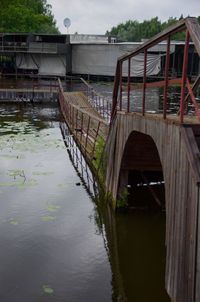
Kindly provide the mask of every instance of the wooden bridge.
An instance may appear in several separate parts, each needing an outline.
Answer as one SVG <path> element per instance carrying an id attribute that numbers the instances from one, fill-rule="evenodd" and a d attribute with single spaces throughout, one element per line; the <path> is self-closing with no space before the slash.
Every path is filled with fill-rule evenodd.
<path id="1" fill-rule="evenodd" d="M 186 18 L 154 37 L 132 52 L 118 59 L 117 64 L 113 95 L 112 110 L 108 101 L 94 92 L 92 88 L 85 83 L 85 88 L 77 92 L 67 92 L 63 90 L 61 82 L 59 98 L 62 112 L 69 127 L 82 152 L 109 196 L 113 207 L 117 208 L 117 200 L 123 198 L 128 188 L 139 188 L 148 189 L 156 202 L 157 207 L 166 208 L 166 289 L 173 302 L 200 302 L 200 204 L 200 116 L 198 95 L 200 80 L 200 74 L 191 83 L 187 75 L 188 64 L 192 64 L 189 59 L 189 44 L 194 42 L 195 50 L 200 57 L 200 26 L 195 18 Z M 164 78 L 159 82 L 148 76 L 147 60 L 148 53 L 152 51 L 152 47 L 167 39 L 165 58 L 165 71 Z M 183 58 L 179 58 L 183 65 L 181 78 L 174 78 L 170 68 L 170 42 L 178 32 L 185 32 L 185 46 Z M 144 72 L 143 83 L 134 85 L 132 58 L 142 53 L 144 57 Z M 153 113 L 149 108 L 148 90 L 153 87 L 163 87 L 162 97 Z M 176 84 L 180 91 L 173 107 L 171 97 L 172 93 L 170 89 Z M 154 184 L 162 184 L 164 188 L 164 201 L 155 189 Z M 134 94 L 140 90 L 140 98 L 136 102 Z"/>

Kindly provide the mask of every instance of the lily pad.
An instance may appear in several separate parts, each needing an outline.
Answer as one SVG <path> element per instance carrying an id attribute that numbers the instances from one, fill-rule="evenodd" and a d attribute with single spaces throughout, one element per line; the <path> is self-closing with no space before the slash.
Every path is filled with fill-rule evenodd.
<path id="1" fill-rule="evenodd" d="M 12 219 L 8 222 L 10 222 L 10 224 L 15 225 L 15 226 L 19 224 L 19 222 L 17 220 L 13 219 Z"/>
<path id="2" fill-rule="evenodd" d="M 9 174 L 8 172 L 9 176 L 16 178 L 17 176 L 24 177 L 25 177 L 24 170 L 18 169 L 14 169 L 12 170 L 8 170 Z"/>
<path id="3" fill-rule="evenodd" d="M 48 285 L 43 285 L 43 289 L 44 293 L 49 294 L 50 294 L 50 295 L 54 293 L 54 290 Z"/>
<path id="4" fill-rule="evenodd" d="M 60 206 L 58 205 L 50 204 L 47 206 L 47 210 L 50 212 L 56 212 L 59 208 L 60 210 Z"/>
<path id="5" fill-rule="evenodd" d="M 41 175 L 46 176 L 54 174 L 54 172 L 49 171 L 45 172 L 39 171 L 35 171 L 31 174 L 36 175 Z"/>
<path id="6" fill-rule="evenodd" d="M 56 217 L 55 216 L 45 215 L 47 216 L 43 216 L 42 215 L 41 220 L 46 222 L 47 221 L 52 221 L 56 219 Z"/>
<path id="7" fill-rule="evenodd" d="M 18 186 L 22 183 L 18 181 L 19 182 L 16 181 L 12 181 L 14 182 L 0 182 L 0 187 L 7 187 Z"/>

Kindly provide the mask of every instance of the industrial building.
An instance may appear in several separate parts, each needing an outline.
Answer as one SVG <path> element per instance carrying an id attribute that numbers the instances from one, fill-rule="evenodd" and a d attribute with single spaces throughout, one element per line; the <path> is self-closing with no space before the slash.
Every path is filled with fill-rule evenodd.
<path id="1" fill-rule="evenodd" d="M 78 75 L 85 75 L 103 77 L 114 77 L 117 58 L 125 53 L 129 53 L 141 45 L 142 42 L 128 42 L 118 43 L 115 37 L 109 37 L 102 35 L 58 35 L 36 34 L 28 34 L 22 33 L 18 34 L 0 33 L 0 75 L 3 76 L 13 75 L 17 77 L 20 76 L 28 76 L 51 77 L 49 76 L 64 77 L 69 74 Z M 148 50 L 147 63 L 147 75 L 158 78 L 163 76 L 166 48 L 166 42 L 162 42 Z M 184 46 L 185 42 L 175 41 L 171 41 L 170 54 L 170 73 L 172 77 L 181 74 L 183 58 Z M 189 52 L 189 75 L 192 77 L 199 73 L 200 67 L 199 59 L 192 43 L 190 43 Z M 131 73 L 132 77 L 142 78 L 143 74 L 143 55 L 141 54 L 133 58 Z M 125 72 L 122 76 L 128 76 Z M 127 70 L 126 65 L 123 69 Z"/>

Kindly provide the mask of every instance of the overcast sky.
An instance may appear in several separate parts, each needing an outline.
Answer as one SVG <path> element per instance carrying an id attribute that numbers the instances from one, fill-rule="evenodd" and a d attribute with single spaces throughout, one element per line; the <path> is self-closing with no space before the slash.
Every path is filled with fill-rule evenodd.
<path id="1" fill-rule="evenodd" d="M 110 30 L 114 26 L 129 19 L 141 21 L 157 16 L 163 21 L 168 19 L 170 16 L 175 17 L 179 17 L 182 13 L 184 16 L 196 16 L 200 15 L 200 0 L 48 0 L 48 3 L 52 5 L 52 11 L 54 15 L 61 33 L 67 33 L 66 29 L 63 25 L 63 21 L 66 16 L 71 19 L 71 26 L 69 29 L 69 33 L 73 33 L 77 32 L 80 34 L 105 34 L 106 30 Z"/>

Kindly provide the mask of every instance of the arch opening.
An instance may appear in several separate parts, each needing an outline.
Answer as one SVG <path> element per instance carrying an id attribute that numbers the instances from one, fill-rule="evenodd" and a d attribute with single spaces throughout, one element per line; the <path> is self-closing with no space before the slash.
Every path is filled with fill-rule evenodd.
<path id="1" fill-rule="evenodd" d="M 134 209 L 158 209 L 162 210 L 165 209 L 165 188 L 162 165 L 160 159 L 158 151 L 155 143 L 153 139 L 148 135 L 144 134 L 140 132 L 133 131 L 130 135 L 127 141 L 124 151 L 122 159 L 120 172 L 119 176 L 118 191 L 118 198 L 120 199 L 123 195 L 125 191 L 128 193 L 127 199 L 128 203 L 128 207 Z"/>

